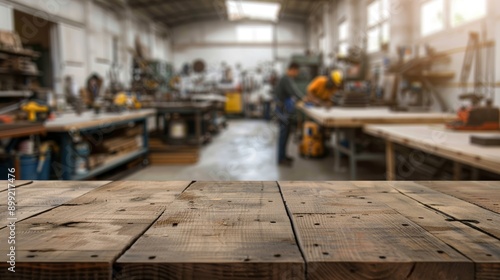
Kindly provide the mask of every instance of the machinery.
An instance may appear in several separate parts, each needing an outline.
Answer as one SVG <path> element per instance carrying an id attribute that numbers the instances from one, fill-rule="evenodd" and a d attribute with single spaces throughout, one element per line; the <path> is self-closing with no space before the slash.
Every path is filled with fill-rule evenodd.
<path id="1" fill-rule="evenodd" d="M 49 111 L 49 107 L 37 101 L 31 100 L 21 106 L 21 110 L 27 113 L 28 115 L 28 120 L 31 122 L 41 121 L 45 120 L 48 116 Z"/>
<path id="2" fill-rule="evenodd" d="M 464 91 L 466 91 L 465 86 L 469 77 L 474 59 L 476 57 L 475 67 L 474 92 L 462 94 L 460 97 L 461 100 L 470 100 L 472 105 L 469 107 L 464 106 L 458 111 L 456 120 L 447 124 L 447 127 L 454 130 L 466 130 L 481 131 L 500 130 L 500 109 L 493 107 L 494 89 L 494 79 L 495 75 L 494 66 L 494 45 L 490 45 L 480 42 L 478 33 L 471 33 L 465 56 L 461 77 L 461 82 L 464 87 Z M 487 47 L 487 55 L 486 60 L 487 64 L 485 76 L 483 80 L 483 70 L 482 61 L 483 47 Z M 485 98 L 485 88 L 488 88 L 489 92 L 490 98 Z M 482 105 L 483 100 L 486 100 L 485 105 Z"/>
<path id="3" fill-rule="evenodd" d="M 324 156 L 325 152 L 323 137 L 321 131 L 320 126 L 314 122 L 306 121 L 303 126 L 303 132 L 302 141 L 300 145 L 300 155 L 304 157 L 318 158 Z"/>
<path id="4" fill-rule="evenodd" d="M 291 58 L 291 62 L 299 63 L 300 67 L 300 72 L 299 76 L 295 79 L 295 83 L 301 92 L 304 97 L 307 93 L 307 88 L 309 84 L 315 77 L 319 76 L 322 65 L 322 55 L 316 55 L 306 54 L 304 55 L 293 55 Z"/>
<path id="5" fill-rule="evenodd" d="M 458 112 L 458 118 L 454 121 L 447 124 L 447 127 L 454 130 L 481 131 L 500 130 L 500 110 L 494 107 L 491 100 L 486 102 L 486 106 L 482 106 L 478 105 L 471 107 L 462 107 Z"/>

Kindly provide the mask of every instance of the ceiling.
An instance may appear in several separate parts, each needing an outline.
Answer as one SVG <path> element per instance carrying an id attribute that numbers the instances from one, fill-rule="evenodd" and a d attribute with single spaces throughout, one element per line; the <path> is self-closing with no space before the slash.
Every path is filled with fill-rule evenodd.
<path id="1" fill-rule="evenodd" d="M 173 27 L 193 22 L 211 20 L 228 20 L 226 9 L 225 0 L 126 0 L 127 4 L 135 11 L 145 15 L 154 21 L 162 23 L 169 27 Z M 277 2 L 281 3 L 280 20 L 305 22 L 311 12 L 317 4 L 324 0 L 253 0 L 251 1 L 273 2 Z"/>

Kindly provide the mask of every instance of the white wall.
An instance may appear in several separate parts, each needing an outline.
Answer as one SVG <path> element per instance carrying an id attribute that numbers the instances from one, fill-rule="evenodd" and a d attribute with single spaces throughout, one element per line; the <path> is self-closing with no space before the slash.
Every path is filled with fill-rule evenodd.
<path id="1" fill-rule="evenodd" d="M 13 21 L 12 14 L 13 16 L 12 9 L 12 8 L 2 3 L 0 3 L 0 30 L 12 31 L 13 29 Z"/>
<path id="2" fill-rule="evenodd" d="M 438 87 L 442 97 L 451 108 L 458 109 L 462 103 L 458 98 L 463 92 L 463 89 L 459 87 L 460 77 L 465 54 L 464 50 L 467 45 L 470 32 L 477 32 L 480 34 L 486 34 L 488 40 L 496 41 L 496 81 L 500 81 L 500 45 L 498 44 L 500 37 L 500 5 L 499 1 L 488 0 L 488 14 L 486 18 L 470 22 L 458 27 L 450 27 L 440 32 L 425 37 L 421 36 L 420 25 L 420 3 L 413 3 L 414 16 L 413 19 L 413 42 L 420 44 L 427 44 L 433 47 L 438 51 L 448 51 L 456 49 L 463 49 L 450 55 L 451 61 L 449 64 L 441 65 L 436 65 L 435 70 L 455 71 L 455 78 L 448 83 Z M 495 103 L 500 106 L 500 96 L 495 88 Z M 473 84 L 473 72 L 472 70 L 468 82 Z M 469 87 L 470 92 L 473 87 Z"/>
<path id="3" fill-rule="evenodd" d="M 85 21 L 85 13 L 83 13 L 87 0 L 52 0 L 48 1 L 24 0 L 3 0 L 3 2 L 10 2 L 15 8 L 27 13 L 34 15 L 41 18 L 53 21 L 59 21 L 63 19 L 65 20 L 83 24 Z"/>
<path id="4" fill-rule="evenodd" d="M 196 59 L 204 59 L 208 65 L 216 67 L 223 61 L 233 66 L 239 63 L 245 68 L 251 68 L 256 66 L 262 62 L 274 61 L 274 54 L 272 42 L 266 43 L 246 43 L 238 42 L 237 37 L 237 30 L 238 26 L 252 25 L 264 25 L 253 23 L 238 23 L 215 21 L 188 24 L 172 29 L 174 66 L 178 69 L 185 63 L 191 63 Z M 279 60 L 289 59 L 290 56 L 295 53 L 303 53 L 306 48 L 306 39 L 305 24 L 286 22 L 280 22 L 277 27 L 278 42 L 277 55 Z M 269 24 L 263 24 L 267 26 L 273 26 Z"/>

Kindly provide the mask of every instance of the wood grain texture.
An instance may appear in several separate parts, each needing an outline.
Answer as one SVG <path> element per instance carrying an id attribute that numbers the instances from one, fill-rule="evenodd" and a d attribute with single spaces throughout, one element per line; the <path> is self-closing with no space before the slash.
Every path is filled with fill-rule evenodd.
<path id="1" fill-rule="evenodd" d="M 460 252 L 475 263 L 475 279 L 497 279 L 500 274 L 500 244 L 499 240 L 480 231 L 464 223 L 449 219 L 450 217 L 443 213 L 438 212 L 411 198 L 401 193 L 393 187 L 395 184 L 380 182 L 355 182 L 354 184 L 362 189 L 361 191 L 370 199 L 385 203 L 395 210 L 447 244 Z M 436 186 L 442 184 L 446 185 L 449 182 L 431 182 Z"/>
<path id="2" fill-rule="evenodd" d="M 198 182 L 191 186 L 177 198 L 156 222 L 117 262 L 117 269 L 125 279 L 300 279 L 304 278 L 304 265 L 278 188 L 275 182 L 202 183 Z"/>
<path id="3" fill-rule="evenodd" d="M 329 183 L 279 182 L 287 207 L 292 214 L 296 234 L 307 261 L 307 279 L 474 279 L 474 264 L 469 260 L 421 227 L 385 204 L 369 197 L 356 186 L 351 183 Z M 314 189 L 320 190 L 322 202 L 308 210 L 315 209 L 316 213 L 309 211 L 305 213 L 304 204 L 298 201 L 310 196 Z M 338 211 L 337 204 L 346 211 Z M 352 207 L 347 204 L 350 200 Z M 326 204 L 331 200 L 331 205 Z"/>
<path id="4" fill-rule="evenodd" d="M 369 125 L 364 128 L 365 133 L 382 138 L 407 147 L 417 149 L 471 166 L 487 170 L 498 174 L 500 171 L 500 148 L 496 147 L 484 147 L 470 144 L 470 138 L 472 135 L 495 136 L 499 136 L 500 132 L 467 132 L 447 130 L 443 125 L 436 125 L 432 126 L 426 125 Z"/>
<path id="5" fill-rule="evenodd" d="M 19 188 L 23 186 L 28 185 L 34 182 L 30 180 L 16 180 L 15 183 L 16 188 Z M 3 192 L 7 190 L 8 188 L 8 182 L 6 181 L 5 180 L 3 184 L 0 184 L 0 192 Z"/>
<path id="6" fill-rule="evenodd" d="M 38 181 L 28 184 L 29 181 L 16 181 L 15 195 L 17 204 L 16 215 L 17 221 L 20 221 L 61 205 L 84 194 L 109 183 L 109 181 L 66 182 L 58 181 Z M 6 191 L 0 193 L 0 207 L 6 209 L 8 201 L 7 196 L 13 194 Z M 0 220 L 5 220 L 8 218 L 8 214 L 5 210 L 0 213 Z M 4 228 L 6 226 L 1 224 L 0 229 Z"/>
<path id="7" fill-rule="evenodd" d="M 454 119 L 455 115 L 444 113 L 417 113 L 395 112 L 390 111 L 388 108 L 332 108 L 330 109 L 314 107 L 307 107 L 300 103 L 296 107 L 321 125 L 327 127 L 362 127 L 369 124 L 420 124 L 424 123 L 431 124 L 442 124 Z"/>
<path id="8" fill-rule="evenodd" d="M 259 279 L 475 279 L 496 280 L 500 274 L 500 214 L 495 212 L 500 182 L 352 182 L 218 182 L 37 182 L 19 187 L 19 203 L 18 214 L 31 216 L 16 224 L 16 274 L 7 273 L 7 262 L 0 263 L 0 279 Z M 9 249 L 6 242 L 0 242 L 0 255 L 7 256 Z M 5 207 L 5 192 L 0 192 L 0 207 Z M 2 228 L 0 236 L 9 236 L 8 228 Z"/>
<path id="9" fill-rule="evenodd" d="M 488 184 L 480 182 L 419 182 L 419 184 L 449 195 L 463 200 L 500 214 L 500 183 L 490 182 Z"/>
<path id="10" fill-rule="evenodd" d="M 17 262 L 18 271 L 14 275 L 7 273 L 6 263 L 0 264 L 0 279 L 30 279 L 34 277 L 42 279 L 111 279 L 113 275 L 113 263 L 161 214 L 172 201 L 188 186 L 189 182 L 115 182 L 96 189 L 49 211 L 16 224 L 16 248 L 19 252 Z M 0 251 L 8 251 L 7 243 L 0 243 Z M 8 229 L 4 229 L 0 231 L 0 236 L 8 236 Z"/>
<path id="11" fill-rule="evenodd" d="M 460 221 L 476 228 L 500 240 L 500 215 L 491 211 L 465 201 L 442 193 L 426 187 L 417 183 L 409 182 L 401 182 L 392 186 L 396 189 L 396 190 L 409 197 L 420 202 L 431 209 L 445 213 L 453 220 Z"/>

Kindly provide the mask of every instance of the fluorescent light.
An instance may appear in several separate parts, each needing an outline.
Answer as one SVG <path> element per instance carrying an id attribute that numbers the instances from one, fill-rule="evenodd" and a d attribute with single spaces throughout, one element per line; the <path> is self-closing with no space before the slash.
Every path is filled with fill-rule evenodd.
<path id="1" fill-rule="evenodd" d="M 238 0 L 226 0 L 226 5 L 229 19 L 232 20 L 251 19 L 260 20 L 277 21 L 279 12 L 281 7 L 281 3 L 267 2 L 248 1 Z"/>

